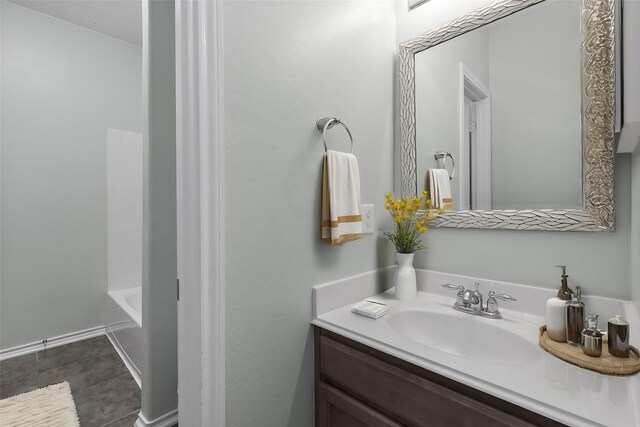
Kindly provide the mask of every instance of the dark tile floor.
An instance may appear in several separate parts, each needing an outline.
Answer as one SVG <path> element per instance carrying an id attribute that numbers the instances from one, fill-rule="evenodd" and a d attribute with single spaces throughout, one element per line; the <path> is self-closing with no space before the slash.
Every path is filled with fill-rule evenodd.
<path id="1" fill-rule="evenodd" d="M 0 399 L 65 381 L 70 384 L 80 421 L 81 427 L 129 427 L 134 424 L 141 406 L 140 390 L 124 364 L 106 336 L 102 336 L 6 360 L 0 362 Z"/>

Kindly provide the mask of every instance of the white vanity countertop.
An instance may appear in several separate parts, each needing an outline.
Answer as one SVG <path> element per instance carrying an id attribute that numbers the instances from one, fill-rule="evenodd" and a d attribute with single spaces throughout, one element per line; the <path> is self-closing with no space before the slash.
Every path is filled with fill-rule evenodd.
<path id="1" fill-rule="evenodd" d="M 506 303 L 501 306 L 503 320 L 486 319 L 454 311 L 451 307 L 455 299 L 455 293 L 446 296 L 428 292 L 419 292 L 416 300 L 406 301 L 395 300 L 393 289 L 367 299 L 383 302 L 390 307 L 390 313 L 376 320 L 350 313 L 351 303 L 317 315 L 313 320 L 313 324 L 490 394 L 571 426 L 613 425 L 618 426 L 640 426 L 640 374 L 624 377 L 602 375 L 567 363 L 538 348 L 538 327 L 544 323 L 544 318 L 530 313 L 505 309 Z M 394 312 L 406 310 L 427 310 L 459 316 L 468 316 L 496 327 L 496 322 L 505 322 L 497 326 L 519 331 L 521 336 L 535 345 L 540 353 L 537 360 L 522 365 L 491 363 L 454 355 L 426 346 L 400 335 L 389 323 Z M 314 291 L 314 299 L 322 298 L 321 292 Z M 634 309 L 627 302 L 625 311 Z M 632 323 L 632 345 L 635 336 Z M 624 312 L 626 316 L 637 314 Z"/>

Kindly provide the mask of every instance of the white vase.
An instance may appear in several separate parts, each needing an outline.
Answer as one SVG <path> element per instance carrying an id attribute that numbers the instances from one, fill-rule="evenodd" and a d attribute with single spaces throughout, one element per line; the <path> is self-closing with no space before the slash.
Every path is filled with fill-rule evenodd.
<path id="1" fill-rule="evenodd" d="M 415 268 L 413 266 L 414 253 L 407 254 L 397 253 L 396 258 L 398 265 L 395 275 L 395 298 L 401 300 L 410 300 L 415 298 L 417 293 L 417 284 Z"/>

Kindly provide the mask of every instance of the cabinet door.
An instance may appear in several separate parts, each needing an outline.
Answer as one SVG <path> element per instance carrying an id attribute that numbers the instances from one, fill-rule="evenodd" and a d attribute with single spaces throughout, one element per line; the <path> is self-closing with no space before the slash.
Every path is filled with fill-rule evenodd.
<path id="1" fill-rule="evenodd" d="M 317 427 L 400 427 L 401 425 L 335 388 L 323 383 L 317 385 L 318 399 L 318 412 Z"/>
<path id="2" fill-rule="evenodd" d="M 332 385 L 361 402 L 366 402 L 369 407 L 386 414 L 405 425 L 419 427 L 431 426 L 458 427 L 531 427 L 537 425 L 502 410 L 455 391 L 368 354 L 326 336 L 321 336 L 319 341 L 320 349 L 319 360 L 321 381 Z"/>

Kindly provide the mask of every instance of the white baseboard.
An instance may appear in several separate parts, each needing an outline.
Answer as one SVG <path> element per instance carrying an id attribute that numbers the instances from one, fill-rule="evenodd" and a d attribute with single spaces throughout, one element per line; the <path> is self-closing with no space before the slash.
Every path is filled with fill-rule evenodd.
<path id="1" fill-rule="evenodd" d="M 135 366 L 131 361 L 113 333 L 107 328 L 106 336 L 109 340 L 122 360 L 137 384 L 142 389 L 142 379 L 141 374 Z"/>
<path id="2" fill-rule="evenodd" d="M 96 327 L 87 329 L 46 339 L 46 345 L 42 341 L 38 341 L 17 346 L 4 349 L 0 349 L 0 360 L 4 360 L 10 358 L 28 354 L 47 349 L 103 335 L 106 333 L 106 327 L 103 325 Z"/>
<path id="3" fill-rule="evenodd" d="M 134 426 L 137 427 L 172 427 L 178 423 L 178 410 L 176 409 L 159 417 L 153 420 L 147 420 L 145 416 L 140 412 L 137 420 Z"/>

